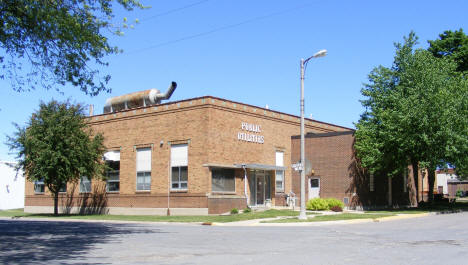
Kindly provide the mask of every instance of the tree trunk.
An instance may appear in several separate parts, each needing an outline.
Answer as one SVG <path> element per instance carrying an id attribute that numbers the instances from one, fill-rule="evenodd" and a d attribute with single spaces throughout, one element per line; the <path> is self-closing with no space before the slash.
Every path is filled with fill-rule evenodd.
<path id="1" fill-rule="evenodd" d="M 388 177 L 388 206 L 391 207 L 393 206 L 392 197 L 392 177 Z"/>
<path id="2" fill-rule="evenodd" d="M 435 179 L 435 171 L 436 167 L 432 164 L 431 163 L 428 169 L 428 189 L 429 187 L 428 194 L 428 202 L 431 203 L 433 202 L 434 198 L 433 192 Z"/>
<path id="3" fill-rule="evenodd" d="M 58 194 L 59 192 L 58 191 L 54 193 L 54 215 L 58 215 Z"/>
<path id="4" fill-rule="evenodd" d="M 417 201 L 416 203 L 419 203 L 422 199 L 419 192 L 419 174 L 418 161 L 412 160 L 411 161 L 413 172 L 413 180 L 416 193 L 416 197 Z M 417 207 L 417 204 L 416 205 Z"/>

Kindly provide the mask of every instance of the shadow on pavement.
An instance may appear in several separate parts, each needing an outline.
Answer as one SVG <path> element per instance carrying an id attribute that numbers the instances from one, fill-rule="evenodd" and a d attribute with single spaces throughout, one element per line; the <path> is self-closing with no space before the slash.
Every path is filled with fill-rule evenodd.
<path id="1" fill-rule="evenodd" d="M 32 221 L 12 220 L 0 220 L 0 264 L 4 264 L 45 263 L 52 260 L 61 260 L 65 262 L 79 259 L 90 250 L 94 248 L 96 244 L 114 241 L 119 241 L 119 236 L 140 233 L 162 233 L 157 229 L 145 229 L 133 224 L 120 224 L 98 223 L 76 222 Z M 106 257 L 106 252 L 101 255 Z M 91 264 L 99 264 L 98 260 L 97 262 Z"/>

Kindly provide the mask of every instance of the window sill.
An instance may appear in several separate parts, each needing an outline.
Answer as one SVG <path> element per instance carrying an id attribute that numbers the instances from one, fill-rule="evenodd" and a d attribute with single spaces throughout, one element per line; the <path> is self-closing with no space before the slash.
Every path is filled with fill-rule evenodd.
<path id="1" fill-rule="evenodd" d="M 118 194 L 121 192 L 119 191 L 106 191 L 106 193 L 113 194 Z"/>
<path id="2" fill-rule="evenodd" d="M 138 190 L 134 192 L 138 193 L 149 193 L 152 191 L 150 190 Z"/>
<path id="3" fill-rule="evenodd" d="M 228 192 L 212 191 L 212 195 L 236 195 L 236 192 L 234 191 Z"/>
<path id="4" fill-rule="evenodd" d="M 188 191 L 188 189 L 180 189 L 176 190 L 170 190 L 171 193 L 187 193 Z"/>
<path id="5" fill-rule="evenodd" d="M 42 192 L 35 192 L 34 195 L 43 195 L 46 193 Z"/>

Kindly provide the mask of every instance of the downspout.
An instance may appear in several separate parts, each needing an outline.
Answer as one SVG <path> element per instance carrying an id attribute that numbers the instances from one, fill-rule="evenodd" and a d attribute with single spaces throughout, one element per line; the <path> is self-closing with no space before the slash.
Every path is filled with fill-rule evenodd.
<path id="1" fill-rule="evenodd" d="M 242 167 L 244 171 L 244 192 L 246 199 L 246 205 L 248 208 L 248 198 L 249 200 L 247 193 L 247 174 L 246 165 L 244 164 L 242 164 Z"/>

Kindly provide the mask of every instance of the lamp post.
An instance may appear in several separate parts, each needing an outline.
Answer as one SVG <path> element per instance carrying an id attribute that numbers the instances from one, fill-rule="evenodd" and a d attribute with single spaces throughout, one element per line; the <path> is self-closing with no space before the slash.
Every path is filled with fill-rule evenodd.
<path id="1" fill-rule="evenodd" d="M 300 134 L 301 138 L 300 142 L 301 156 L 300 160 L 301 166 L 300 164 L 301 182 L 301 193 L 300 212 L 299 219 L 303 220 L 307 219 L 305 208 L 305 150 L 305 146 L 304 123 L 304 76 L 305 68 L 307 67 L 307 63 L 313 58 L 323 57 L 327 54 L 327 50 L 320 50 L 312 56 L 306 59 L 301 59 L 300 63 L 301 87 L 301 94 L 300 103 L 301 115 Z"/>

